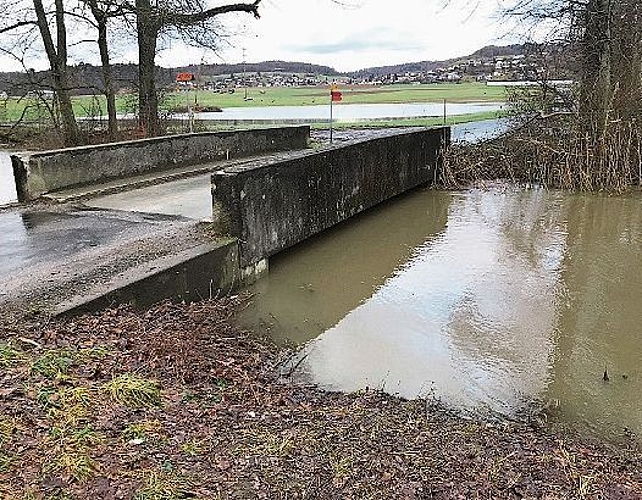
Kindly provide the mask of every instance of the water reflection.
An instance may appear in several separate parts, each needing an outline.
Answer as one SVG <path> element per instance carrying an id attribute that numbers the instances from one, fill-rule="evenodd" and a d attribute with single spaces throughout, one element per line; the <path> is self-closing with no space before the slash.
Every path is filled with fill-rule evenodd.
<path id="1" fill-rule="evenodd" d="M 446 229 L 440 236 L 421 245 L 410 260 L 370 298 L 303 350 L 302 374 L 309 379 L 331 389 L 354 390 L 367 386 L 383 386 L 406 397 L 414 397 L 431 393 L 458 408 L 488 407 L 496 411 L 510 412 L 547 387 L 549 357 L 552 347 L 549 336 L 555 320 L 555 291 L 558 286 L 562 252 L 548 253 L 546 249 L 564 246 L 564 231 L 559 228 L 559 216 L 547 222 L 547 231 L 530 239 L 531 229 L 540 225 L 548 214 L 549 205 L 520 199 L 522 193 L 509 195 L 480 191 L 453 197 Z M 527 209 L 518 210 L 523 203 Z M 529 199 L 537 193 L 528 193 Z"/>
<path id="2" fill-rule="evenodd" d="M 435 192 L 428 196 L 421 191 L 375 208 L 357 217 L 352 221 L 341 225 L 289 251 L 284 258 L 271 259 L 269 275 L 257 283 L 253 290 L 259 298 L 245 312 L 243 320 L 253 328 L 268 332 L 279 340 L 291 339 L 298 343 L 307 342 L 333 326 L 388 279 L 396 268 L 408 260 L 417 246 L 440 233 L 445 226 L 451 194 Z"/>
<path id="3" fill-rule="evenodd" d="M 257 298 L 241 320 L 254 328 L 258 323 L 278 339 L 289 338 L 303 345 L 295 374 L 302 380 L 333 389 L 350 391 L 375 386 L 408 397 L 431 393 L 452 407 L 513 414 L 534 400 L 560 403 L 554 419 L 618 439 L 626 429 L 642 435 L 642 407 L 637 400 L 642 386 L 642 340 L 642 282 L 638 274 L 642 266 L 642 196 L 607 197 L 498 186 L 492 189 L 452 193 L 421 191 L 405 197 L 273 260 L 270 276 L 256 287 Z M 601 379 L 606 365 L 610 381 Z"/>
<path id="4" fill-rule="evenodd" d="M 565 206 L 568 219 L 569 244 L 565 259 L 563 278 L 566 289 L 564 300 L 560 302 L 560 311 L 552 376 L 549 397 L 560 401 L 559 419 L 572 423 L 584 423 L 593 429 L 614 437 L 621 436 L 625 428 L 642 436 L 642 405 L 639 398 L 642 387 L 642 281 L 639 274 L 642 267 L 642 199 L 638 196 L 611 197 L 595 195 L 568 195 Z M 602 380 L 605 367 L 608 371 L 610 381 Z"/>

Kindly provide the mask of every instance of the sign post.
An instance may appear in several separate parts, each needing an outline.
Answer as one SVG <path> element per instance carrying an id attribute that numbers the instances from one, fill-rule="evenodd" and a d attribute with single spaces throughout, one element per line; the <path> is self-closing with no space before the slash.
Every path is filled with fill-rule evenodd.
<path id="1" fill-rule="evenodd" d="M 198 104 L 197 94 L 197 90 L 195 91 L 194 102 L 194 108 L 190 103 L 189 89 L 188 85 L 194 85 L 193 83 L 196 79 L 194 73 L 184 72 L 178 72 L 175 79 L 177 85 L 182 85 L 186 86 L 186 107 L 188 118 L 188 122 L 189 132 L 193 134 L 194 126 L 194 109 Z"/>
<path id="2" fill-rule="evenodd" d="M 331 89 L 330 102 L 330 142 L 332 145 L 333 139 L 333 102 L 332 91 Z"/>
<path id="3" fill-rule="evenodd" d="M 334 83 L 330 86 L 330 142 L 332 145 L 333 139 L 333 103 L 342 101 L 342 93 L 338 90 L 338 86 Z"/>

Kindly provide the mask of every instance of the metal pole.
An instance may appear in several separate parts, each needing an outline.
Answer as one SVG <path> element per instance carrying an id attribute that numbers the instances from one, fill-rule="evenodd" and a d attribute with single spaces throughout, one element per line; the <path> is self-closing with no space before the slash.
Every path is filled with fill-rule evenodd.
<path id="1" fill-rule="evenodd" d="M 330 96 L 330 142 L 332 145 L 333 139 L 333 94 L 331 89 Z"/>
<path id="2" fill-rule="evenodd" d="M 244 97 L 244 101 L 247 101 L 248 97 L 247 89 L 246 70 L 246 50 L 244 46 L 242 50 L 243 56 L 243 77 Z"/>
<path id="3" fill-rule="evenodd" d="M 188 129 L 189 133 L 192 133 L 192 128 L 191 117 L 192 109 L 190 101 L 189 91 L 189 87 L 185 89 L 186 95 L 187 119 L 188 119 Z"/>
<path id="4" fill-rule="evenodd" d="M 446 125 L 447 123 L 447 108 L 446 99 L 444 99 L 443 102 L 443 125 Z"/>

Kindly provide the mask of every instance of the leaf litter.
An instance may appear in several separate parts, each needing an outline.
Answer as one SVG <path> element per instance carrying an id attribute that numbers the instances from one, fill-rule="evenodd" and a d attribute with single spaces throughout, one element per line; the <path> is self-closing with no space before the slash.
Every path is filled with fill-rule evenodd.
<path id="1" fill-rule="evenodd" d="M 0 499 L 103 499 L 170 500 L 186 498 L 215 499 L 581 499 L 642 499 L 642 455 L 635 442 L 617 446 L 587 441 L 549 429 L 540 423 L 475 420 L 456 415 L 436 403 L 423 400 L 408 401 L 376 391 L 341 394 L 291 384 L 279 377 L 278 365 L 286 349 L 234 325 L 234 315 L 245 299 L 236 297 L 186 304 L 164 302 L 141 312 L 124 306 L 85 316 L 55 321 L 41 319 L 3 324 L 0 336 Z"/>

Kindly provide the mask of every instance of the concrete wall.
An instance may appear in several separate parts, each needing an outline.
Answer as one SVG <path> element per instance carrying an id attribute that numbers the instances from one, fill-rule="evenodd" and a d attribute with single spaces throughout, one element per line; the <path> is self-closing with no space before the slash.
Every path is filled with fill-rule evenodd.
<path id="1" fill-rule="evenodd" d="M 394 196 L 421 185 L 433 182 L 436 176 L 442 144 L 450 140 L 450 128 L 439 128 L 397 133 L 365 141 L 350 143 L 318 152 L 298 154 L 286 160 L 251 164 L 227 168 L 212 175 L 212 189 L 215 215 L 222 231 L 239 238 L 241 267 L 250 266 L 303 240 Z"/>
<path id="2" fill-rule="evenodd" d="M 71 148 L 25 155 L 13 155 L 12 160 L 19 201 L 29 201 L 47 193 L 77 186 L 100 183 L 111 179 L 124 178 L 180 166 L 193 165 L 229 158 L 235 158 L 268 152 L 306 148 L 309 137 L 309 126 L 298 126 L 237 131 L 187 134 L 85 147 Z"/>

